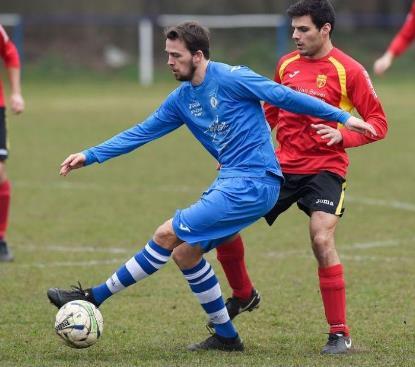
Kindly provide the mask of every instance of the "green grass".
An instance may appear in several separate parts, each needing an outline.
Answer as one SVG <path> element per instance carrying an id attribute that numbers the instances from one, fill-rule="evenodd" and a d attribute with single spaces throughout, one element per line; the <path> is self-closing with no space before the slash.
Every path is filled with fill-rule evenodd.
<path id="1" fill-rule="evenodd" d="M 173 215 L 176 207 L 184 207 L 196 200 L 215 175 L 215 162 L 194 140 L 186 130 L 182 129 L 127 156 L 78 171 L 66 178 L 58 177 L 58 165 L 68 154 L 95 144 L 142 119 L 158 105 L 174 84 L 163 84 L 144 89 L 131 82 L 77 81 L 52 82 L 30 81 L 25 85 L 26 113 L 19 117 L 8 116 L 12 148 L 8 171 L 13 183 L 12 213 L 8 238 L 17 259 L 13 264 L 0 264 L 0 366 L 411 366 L 415 365 L 415 285 L 415 214 L 413 152 L 414 121 L 413 80 L 389 77 L 378 80 L 377 89 L 389 118 L 390 132 L 387 141 L 351 150 L 351 166 L 348 178 L 347 209 L 337 232 L 337 246 L 345 265 L 348 288 L 348 315 L 355 346 L 354 354 L 333 358 L 320 356 L 319 351 L 326 339 L 326 326 L 317 285 L 316 265 L 310 250 L 306 217 L 293 207 L 270 229 L 261 221 L 244 231 L 248 266 L 256 286 L 263 294 L 263 303 L 258 311 L 240 316 L 235 322 L 245 342 L 246 352 L 239 354 L 186 352 L 185 345 L 206 338 L 205 316 L 173 262 L 154 276 L 114 297 L 101 307 L 105 322 L 103 339 L 87 350 L 73 350 L 62 345 L 54 334 L 53 325 L 56 311 L 47 301 L 45 291 L 50 286 L 66 287 L 79 279 L 86 285 L 101 283 L 122 263 L 144 245 L 158 225 Z M 207 255 L 220 278 L 225 295 L 230 293 L 214 254 Z"/>

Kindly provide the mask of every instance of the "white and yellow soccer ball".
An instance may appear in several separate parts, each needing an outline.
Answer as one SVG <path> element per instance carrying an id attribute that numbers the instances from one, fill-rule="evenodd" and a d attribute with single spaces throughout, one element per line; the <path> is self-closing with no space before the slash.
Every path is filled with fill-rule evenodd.
<path id="1" fill-rule="evenodd" d="M 67 303 L 60 308 L 56 316 L 55 325 L 55 330 L 58 336 L 63 340 L 65 344 L 73 348 L 86 348 L 94 344 L 101 336 L 103 332 L 103 318 L 101 313 L 96 306 L 89 302 L 81 300 L 75 300 Z"/>

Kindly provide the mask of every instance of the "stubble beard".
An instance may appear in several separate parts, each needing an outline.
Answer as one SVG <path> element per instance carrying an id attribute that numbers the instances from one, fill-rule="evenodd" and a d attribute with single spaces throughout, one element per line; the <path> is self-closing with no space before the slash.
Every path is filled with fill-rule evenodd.
<path id="1" fill-rule="evenodd" d="M 175 75 L 176 80 L 181 81 L 191 81 L 193 78 L 196 70 L 196 66 L 192 63 L 190 65 L 190 69 L 188 73 L 186 74 L 181 74 Z"/>

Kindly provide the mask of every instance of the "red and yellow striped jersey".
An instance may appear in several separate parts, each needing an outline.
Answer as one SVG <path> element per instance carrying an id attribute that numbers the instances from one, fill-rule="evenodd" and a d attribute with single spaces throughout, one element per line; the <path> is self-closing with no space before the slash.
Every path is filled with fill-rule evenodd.
<path id="1" fill-rule="evenodd" d="M 355 60 L 338 49 L 334 47 L 327 56 L 317 60 L 303 57 L 296 51 L 282 57 L 277 66 L 275 76 L 275 81 L 296 90 L 316 97 L 332 105 L 351 112 L 354 108 L 363 119 L 374 126 L 378 134 L 375 138 L 342 129 L 343 143 L 327 146 L 327 142 L 322 139 L 310 125 L 318 123 L 324 123 L 334 127 L 338 127 L 336 122 L 326 122 L 314 117 L 292 113 L 268 104 L 264 106 L 267 120 L 272 128 L 276 127 L 277 131 L 276 136 L 278 144 L 276 151 L 283 173 L 298 174 L 314 174 L 324 170 L 331 171 L 345 178 L 349 161 L 345 148 L 363 145 L 385 137 L 387 130 L 387 124 L 385 114 L 366 70 Z"/>
<path id="2" fill-rule="evenodd" d="M 8 36 L 4 28 L 0 24 L 0 56 L 3 60 L 5 64 L 6 68 L 19 68 L 20 66 L 18 53 L 14 45 Z M 4 102 L 4 97 L 3 88 L 0 79 L 0 107 L 4 107 L 5 103 Z"/>

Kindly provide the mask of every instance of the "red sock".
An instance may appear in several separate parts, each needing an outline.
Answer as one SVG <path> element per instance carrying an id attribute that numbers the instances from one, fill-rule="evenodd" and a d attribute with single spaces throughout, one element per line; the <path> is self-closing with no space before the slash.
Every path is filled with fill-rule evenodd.
<path id="1" fill-rule="evenodd" d="M 325 311 L 326 319 L 330 326 L 330 333 L 336 333 L 343 332 L 347 337 L 349 334 L 349 329 L 346 324 L 346 305 L 345 284 L 343 271 L 343 267 L 340 263 L 326 268 L 319 268 L 318 271 L 321 293 Z"/>
<path id="2" fill-rule="evenodd" d="M 5 235 L 7 227 L 8 222 L 9 210 L 11 187 L 10 182 L 7 180 L 0 184 L 0 239 L 3 239 Z"/>
<path id="3" fill-rule="evenodd" d="M 249 277 L 244 259 L 244 247 L 242 239 L 239 235 L 231 242 L 217 247 L 217 258 L 222 266 L 230 286 L 233 291 L 233 296 L 242 299 L 249 299 L 252 293 L 253 285 Z"/>

